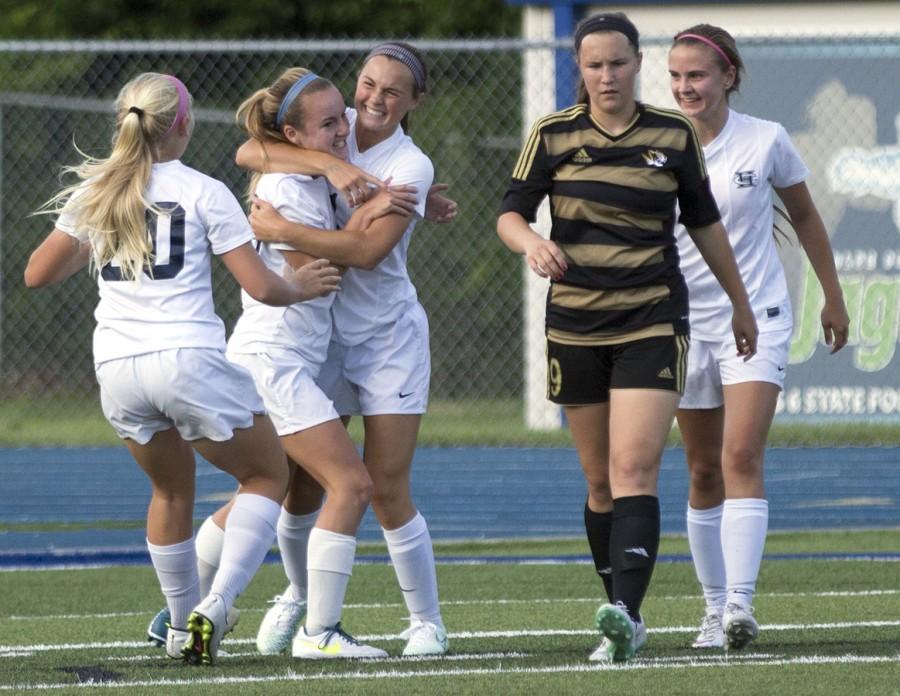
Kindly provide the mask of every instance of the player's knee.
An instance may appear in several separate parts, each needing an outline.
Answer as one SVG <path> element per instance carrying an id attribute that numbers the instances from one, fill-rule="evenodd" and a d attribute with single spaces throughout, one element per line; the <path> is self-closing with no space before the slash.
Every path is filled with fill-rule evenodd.
<path id="1" fill-rule="evenodd" d="M 757 447 L 738 445 L 726 449 L 724 461 L 724 466 L 728 471 L 730 476 L 748 480 L 756 478 L 761 472 L 762 463 L 763 459 L 762 450 Z"/>
<path id="2" fill-rule="evenodd" d="M 722 488 L 723 484 L 723 479 L 721 465 L 718 461 L 713 462 L 705 462 L 702 464 L 697 463 L 691 466 L 690 473 L 691 486 L 695 491 L 708 492 L 716 491 Z"/>

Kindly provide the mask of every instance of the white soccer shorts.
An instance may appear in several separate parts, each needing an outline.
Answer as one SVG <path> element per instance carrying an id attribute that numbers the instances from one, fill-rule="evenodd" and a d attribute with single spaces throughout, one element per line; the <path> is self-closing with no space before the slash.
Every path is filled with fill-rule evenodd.
<path id="1" fill-rule="evenodd" d="M 251 375 L 244 369 L 228 361 L 222 351 L 209 348 L 181 348 L 148 353 L 104 362 L 95 366 L 104 414 L 121 439 L 129 438 L 142 445 L 148 443 L 155 433 L 176 427 L 183 439 L 189 441 L 204 438 L 220 442 L 232 439 L 234 430 L 252 427 L 254 415 L 265 414 L 265 407 L 255 388 Z"/>
<path id="2" fill-rule="evenodd" d="M 274 350 L 264 354 L 227 353 L 228 359 L 249 371 L 263 400 L 278 435 L 283 436 L 302 431 L 340 417 L 331 400 L 315 382 L 319 366 L 309 363 L 298 352 L 286 350 Z"/>
<path id="3" fill-rule="evenodd" d="M 356 346 L 345 346 L 332 341 L 327 358 L 317 380 L 322 389 L 332 400 L 337 410 L 342 416 L 353 415 L 421 414 L 426 413 L 429 393 L 431 366 L 427 315 L 419 303 L 395 323 L 381 327 L 373 336 Z"/>
<path id="4" fill-rule="evenodd" d="M 788 329 L 759 333 L 756 354 L 748 361 L 737 355 L 733 337 L 726 341 L 709 341 L 692 338 L 688 356 L 688 366 L 684 392 L 679 405 L 680 409 L 705 409 L 718 408 L 724 404 L 723 386 L 754 381 L 771 382 L 783 390 L 792 330 Z"/>

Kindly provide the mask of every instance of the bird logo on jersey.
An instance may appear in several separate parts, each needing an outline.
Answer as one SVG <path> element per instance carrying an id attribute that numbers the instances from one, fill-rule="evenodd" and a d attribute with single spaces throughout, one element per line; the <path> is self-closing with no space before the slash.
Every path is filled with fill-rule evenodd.
<path id="1" fill-rule="evenodd" d="M 744 171 L 737 171 L 734 173 L 733 180 L 737 188 L 757 187 L 759 179 L 757 172 L 754 170 L 746 170 Z"/>
<path id="2" fill-rule="evenodd" d="M 641 154 L 641 156 L 647 165 L 653 167 L 662 168 L 666 163 L 668 159 L 664 153 L 658 150 L 651 149 Z"/>

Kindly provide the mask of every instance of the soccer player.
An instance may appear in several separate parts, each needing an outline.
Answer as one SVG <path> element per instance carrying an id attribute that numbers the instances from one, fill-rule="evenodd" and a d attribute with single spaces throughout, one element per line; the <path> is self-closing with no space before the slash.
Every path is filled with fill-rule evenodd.
<path id="1" fill-rule="evenodd" d="M 268 307 L 243 294 L 244 310 L 228 343 L 228 357 L 251 372 L 289 458 L 304 470 L 296 472 L 292 495 L 282 508 L 278 529 L 279 546 L 290 585 L 265 616 L 257 636 L 257 646 L 262 654 L 277 654 L 292 645 L 292 656 L 300 658 L 368 658 L 388 656 L 384 650 L 359 643 L 343 630 L 340 622 L 342 605 L 354 561 L 357 529 L 371 498 L 372 481 L 330 398 L 316 384 L 332 333 L 331 306 L 337 294 L 283 308 Z M 349 130 L 343 98 L 331 82 L 303 68 L 289 68 L 271 85 L 254 93 L 238 108 L 238 119 L 250 137 L 269 143 L 279 142 L 330 154 L 342 160 L 347 159 Z M 327 179 L 297 174 L 254 174 L 249 191 L 269 201 L 290 220 L 324 230 L 337 228 Z M 388 214 L 408 215 L 416 199 L 413 193 L 402 194 L 388 186 L 356 210 L 346 224 L 347 229 L 364 229 L 372 219 Z M 285 244 L 260 244 L 258 250 L 269 268 L 280 274 L 286 265 L 297 267 L 313 259 Z M 324 506 L 319 510 L 323 488 L 326 494 Z M 305 626 L 298 625 L 306 612 Z"/>
<path id="2" fill-rule="evenodd" d="M 682 226 L 676 230 L 682 269 L 689 289 L 692 341 L 684 392 L 677 414 L 690 472 L 687 530 L 696 572 L 704 592 L 706 612 L 693 647 L 740 649 L 757 637 L 758 627 L 751 609 L 767 531 L 768 509 L 763 480 L 764 451 L 779 392 L 783 387 L 793 322 L 784 270 L 778 257 L 773 232 L 773 195 L 779 196 L 825 294 L 821 319 L 826 343 L 836 352 L 847 342 L 849 322 L 827 232 L 804 183 L 809 173 L 782 126 L 730 110 L 728 97 L 739 88 L 744 65 L 733 38 L 726 30 L 703 23 L 676 34 L 669 56 L 672 96 L 690 120 L 704 149 L 711 183 L 760 331 L 755 358 L 747 362 L 733 355 L 728 334 L 729 315 L 727 300 Z"/>
<path id="3" fill-rule="evenodd" d="M 640 611 L 657 557 L 660 517 L 657 484 L 661 456 L 683 388 L 689 339 L 687 289 L 679 269 L 674 233 L 676 201 L 681 207 L 681 219 L 733 305 L 734 351 L 747 359 L 755 353 L 757 328 L 709 186 L 699 144 L 685 116 L 635 101 L 635 84 L 642 60 L 637 29 L 623 13 L 605 13 L 587 17 L 575 28 L 574 45 L 580 77 L 578 104 L 538 120 L 520 153 L 497 223 L 498 234 L 510 250 L 523 255 L 534 273 L 550 280 L 546 317 L 549 399 L 563 406 L 589 490 L 583 517 L 593 560 L 609 600 L 595 615 L 603 639 L 589 659 L 627 661 L 646 641 L 646 629 Z M 543 197 L 549 197 L 552 228 L 547 240 L 531 227 Z"/>
<path id="4" fill-rule="evenodd" d="M 258 568 L 271 544 L 288 479 L 286 460 L 249 373 L 226 360 L 224 326 L 213 310 L 210 271 L 211 254 L 218 254 L 242 287 L 258 301 L 283 306 L 329 294 L 339 286 L 339 272 L 325 261 L 316 261 L 282 278 L 266 268 L 251 245 L 252 233 L 242 209 L 224 185 L 179 162 L 190 140 L 194 124 L 189 93 L 180 80 L 173 76 L 145 72 L 124 85 L 116 101 L 116 129 L 111 154 L 105 159 L 87 158 L 80 166 L 68 168 L 82 181 L 57 193 L 46 208 L 62 210 L 53 231 L 31 255 L 24 274 L 29 288 L 61 282 L 90 263 L 97 273 L 100 299 L 96 311 L 93 353 L 104 414 L 151 481 L 153 491 L 147 515 L 147 545 L 172 618 L 166 641 L 168 655 L 205 665 L 214 662 L 220 640 L 237 619 L 232 605 Z M 221 564 L 206 598 L 200 596 L 192 526 L 195 474 L 193 449 L 241 482 L 225 530 Z"/>
<path id="5" fill-rule="evenodd" d="M 427 524 L 410 497 L 410 474 L 420 421 L 427 405 L 431 367 L 427 318 L 407 273 L 406 259 L 412 231 L 425 210 L 425 198 L 433 179 L 433 164 L 404 131 L 407 117 L 419 104 L 426 89 L 427 70 L 417 49 L 402 42 L 376 46 L 365 58 L 356 85 L 354 109 L 349 109 L 349 163 L 328 154 L 276 143 L 265 143 L 265 158 L 259 141 L 246 142 L 238 151 L 238 164 L 259 171 L 292 172 L 326 176 L 344 196 L 337 199 L 337 221 L 344 227 L 354 207 L 371 195 L 373 184 L 412 185 L 421 194 L 413 219 L 394 213 L 380 217 L 363 230 L 324 231 L 284 220 L 270 204 L 259 199 L 252 207 L 250 220 L 259 239 L 287 244 L 300 251 L 349 267 L 332 307 L 334 334 L 327 359 L 317 381 L 342 416 L 362 414 L 365 432 L 364 461 L 373 481 L 372 507 L 381 526 L 411 621 L 402 635 L 407 640 L 403 655 L 438 655 L 447 652 L 448 640 L 440 610 L 432 544 Z"/>

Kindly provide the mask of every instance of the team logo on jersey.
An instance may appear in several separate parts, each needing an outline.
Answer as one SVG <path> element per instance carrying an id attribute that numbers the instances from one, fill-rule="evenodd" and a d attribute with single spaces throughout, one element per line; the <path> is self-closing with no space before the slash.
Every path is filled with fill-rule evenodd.
<path id="1" fill-rule="evenodd" d="M 668 159 L 664 153 L 658 150 L 650 149 L 641 155 L 646 164 L 652 167 L 660 168 L 664 166 Z"/>
<path id="2" fill-rule="evenodd" d="M 593 160 L 583 146 L 572 158 L 571 161 L 574 164 L 591 164 Z"/>
<path id="3" fill-rule="evenodd" d="M 759 179 L 757 172 L 754 170 L 746 170 L 744 171 L 736 171 L 734 174 L 733 180 L 737 188 L 757 187 Z"/>

